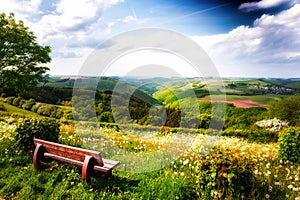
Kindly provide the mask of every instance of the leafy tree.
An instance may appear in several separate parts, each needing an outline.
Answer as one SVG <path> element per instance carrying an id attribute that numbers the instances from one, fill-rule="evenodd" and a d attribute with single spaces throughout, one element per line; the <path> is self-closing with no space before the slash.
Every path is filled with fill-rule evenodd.
<path id="1" fill-rule="evenodd" d="M 281 99 L 278 101 L 272 103 L 270 107 L 270 111 L 271 117 L 276 117 L 282 120 L 287 120 L 291 125 L 295 125 L 299 123 L 300 123 L 300 95 L 298 94 L 299 95 L 295 95 L 285 98 Z"/>
<path id="2" fill-rule="evenodd" d="M 45 82 L 46 80 L 44 74 L 50 69 L 39 65 L 47 63 L 51 61 L 50 54 L 51 50 L 49 46 L 42 46 L 38 44 L 36 40 L 36 36 L 27 28 L 21 20 L 17 22 L 14 18 L 14 14 L 12 13 L 7 16 L 3 13 L 0 16 L 0 86 L 1 90 L 8 88 L 13 88 L 17 92 L 25 94 L 34 86 L 35 86 L 40 82 Z"/>

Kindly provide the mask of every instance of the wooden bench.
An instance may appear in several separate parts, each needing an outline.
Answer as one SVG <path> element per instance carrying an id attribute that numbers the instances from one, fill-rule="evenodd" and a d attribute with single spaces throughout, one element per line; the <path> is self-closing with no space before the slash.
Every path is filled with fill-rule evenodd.
<path id="1" fill-rule="evenodd" d="M 42 169 L 41 161 L 46 162 L 50 162 L 54 160 L 61 162 L 65 162 L 82 168 L 82 178 L 85 182 L 90 180 L 90 176 L 94 175 L 97 170 L 104 173 L 111 174 L 112 169 L 118 166 L 120 162 L 111 160 L 103 159 L 102 158 L 99 152 L 85 149 L 69 146 L 34 138 L 34 142 L 36 146 L 33 158 L 34 166 L 38 172 Z"/>

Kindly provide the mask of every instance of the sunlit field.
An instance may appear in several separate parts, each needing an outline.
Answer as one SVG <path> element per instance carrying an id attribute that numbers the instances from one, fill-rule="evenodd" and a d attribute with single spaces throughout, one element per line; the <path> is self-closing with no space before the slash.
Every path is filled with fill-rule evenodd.
<path id="1" fill-rule="evenodd" d="M 172 199 L 300 199 L 300 164 L 278 159 L 278 143 L 254 143 L 238 138 L 221 136 L 217 138 L 216 146 L 204 154 L 205 140 L 206 136 L 200 133 L 194 135 L 193 145 L 183 151 L 177 151 L 181 154 L 173 160 L 159 161 L 163 164 L 161 169 L 154 164 L 161 157 L 150 157 L 150 161 L 155 161 L 152 167 L 158 169 L 141 173 L 134 173 L 136 167 L 145 166 L 144 159 L 150 153 L 157 152 L 172 143 L 177 133 L 169 129 L 156 134 L 151 130 L 145 138 L 146 131 L 143 131 L 144 137 L 137 137 L 132 134 L 119 131 L 114 128 L 85 127 L 85 135 L 78 135 L 75 126 L 64 124 L 60 126 L 59 142 L 70 145 L 98 149 L 104 158 L 116 159 L 121 158 L 122 152 L 129 152 L 125 157 L 133 162 L 121 163 L 120 167 L 113 171 L 113 177 L 107 177 L 100 175 L 93 178 L 91 184 L 87 184 L 81 180 L 80 169 L 68 165 L 60 164 L 53 172 L 48 171 L 36 172 L 32 163 L 32 152 L 28 152 L 15 148 L 14 133 L 15 128 L 23 118 L 1 117 L 0 126 L 1 164 L 0 177 L 0 194 L 1 198 L 30 199 L 76 199 L 80 194 L 80 198 L 92 199 L 94 198 L 105 199 L 109 198 L 114 199 L 163 199 L 167 198 Z M 97 130 L 101 130 L 101 134 L 96 137 Z M 133 164 L 127 168 L 125 164 Z M 152 169 L 149 165 L 147 169 Z"/>

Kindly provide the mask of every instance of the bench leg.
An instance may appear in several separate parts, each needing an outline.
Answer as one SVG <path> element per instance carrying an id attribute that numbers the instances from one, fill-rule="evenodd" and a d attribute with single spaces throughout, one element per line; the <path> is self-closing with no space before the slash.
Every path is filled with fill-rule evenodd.
<path id="1" fill-rule="evenodd" d="M 41 164 L 41 160 L 43 159 L 45 151 L 45 149 L 42 144 L 37 144 L 34 152 L 33 159 L 34 166 L 37 171 L 40 171 L 42 168 Z"/>
<path id="2" fill-rule="evenodd" d="M 94 172 L 94 166 L 96 165 L 96 161 L 94 157 L 90 156 L 87 156 L 86 154 L 84 162 L 82 169 L 82 179 L 87 182 L 90 182 L 90 177 Z"/>

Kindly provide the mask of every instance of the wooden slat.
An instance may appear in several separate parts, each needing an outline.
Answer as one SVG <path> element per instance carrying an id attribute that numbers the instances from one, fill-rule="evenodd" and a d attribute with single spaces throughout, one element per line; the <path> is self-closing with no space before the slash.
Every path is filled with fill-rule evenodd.
<path id="1" fill-rule="evenodd" d="M 44 150 L 43 154 L 45 158 L 50 158 L 56 160 L 60 162 L 65 162 L 83 168 L 84 166 L 84 161 L 87 156 L 89 156 L 93 157 L 96 161 L 94 168 L 95 171 L 100 171 L 105 173 L 109 173 L 110 172 L 116 167 L 120 164 L 120 162 L 107 159 L 103 159 L 101 158 L 101 154 L 99 152 L 85 149 L 59 144 L 35 138 L 34 142 L 38 147 L 38 144 L 42 145 L 42 146 Z"/>
<path id="2" fill-rule="evenodd" d="M 103 161 L 99 152 L 85 149 L 64 145 L 35 138 L 34 141 L 35 144 L 42 144 L 48 153 L 54 154 L 59 156 L 64 157 L 82 162 L 84 161 L 86 155 L 94 157 L 97 162 L 97 163 L 99 166 L 103 166 Z"/>
<path id="3" fill-rule="evenodd" d="M 83 162 L 82 162 L 75 160 L 67 158 L 53 154 L 49 153 L 44 153 L 44 156 L 47 158 L 51 158 L 61 162 L 65 162 L 71 164 L 71 165 L 75 165 L 79 167 L 82 167 L 83 166 Z"/>
<path id="4" fill-rule="evenodd" d="M 100 167 L 102 166 L 94 166 L 94 170 L 104 172 L 106 173 L 111 171 L 113 169 L 117 167 L 120 163 L 121 162 L 105 159 L 103 159 L 104 165 L 105 166 Z"/>
<path id="5" fill-rule="evenodd" d="M 119 165 L 119 164 L 121 162 L 112 160 L 104 159 L 103 159 L 103 163 L 106 164 Z"/>

